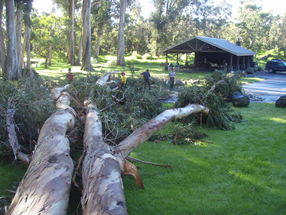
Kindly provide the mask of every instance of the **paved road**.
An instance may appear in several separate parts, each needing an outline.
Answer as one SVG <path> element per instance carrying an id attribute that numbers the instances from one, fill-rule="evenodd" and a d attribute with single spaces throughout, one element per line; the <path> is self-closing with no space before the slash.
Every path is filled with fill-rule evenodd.
<path id="1" fill-rule="evenodd" d="M 262 102 L 274 102 L 281 96 L 286 95 L 286 72 L 267 73 L 269 72 L 267 71 L 259 71 L 253 74 L 247 74 L 247 77 L 257 77 L 265 79 L 264 81 L 248 84 L 243 85 L 244 90 L 248 93 L 262 99 Z M 260 101 L 255 101 L 255 99 L 251 99 L 251 102 L 258 102 Z"/>

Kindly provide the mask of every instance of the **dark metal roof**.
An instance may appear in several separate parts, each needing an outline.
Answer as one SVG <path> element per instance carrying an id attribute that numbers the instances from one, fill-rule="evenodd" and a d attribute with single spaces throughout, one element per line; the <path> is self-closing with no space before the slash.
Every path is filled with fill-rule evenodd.
<path id="1" fill-rule="evenodd" d="M 169 47 L 159 52 L 159 54 L 166 52 L 169 53 L 181 53 L 202 52 L 228 52 L 237 56 L 252 56 L 256 53 L 237 45 L 230 42 L 222 39 L 214 38 L 200 36 L 196 36 L 194 37 L 189 39 L 175 45 Z"/>

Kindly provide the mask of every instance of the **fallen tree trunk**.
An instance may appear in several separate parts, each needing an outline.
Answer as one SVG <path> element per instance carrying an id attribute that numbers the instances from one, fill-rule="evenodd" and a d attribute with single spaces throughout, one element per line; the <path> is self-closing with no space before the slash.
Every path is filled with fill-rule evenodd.
<path id="1" fill-rule="evenodd" d="M 127 210 L 123 187 L 121 176 L 121 170 L 123 167 L 123 158 L 118 159 L 118 153 L 114 152 L 110 146 L 103 141 L 102 132 L 102 125 L 94 105 L 89 104 L 87 110 L 84 138 L 84 150 L 86 151 L 86 155 L 83 164 L 82 178 L 83 184 L 83 191 L 82 202 L 83 214 L 87 215 L 96 214 L 127 214 Z"/>
<path id="2" fill-rule="evenodd" d="M 75 111 L 69 107 L 69 96 L 63 95 L 57 102 L 57 106 L 61 108 L 49 118 L 47 119 L 42 128 L 29 166 L 20 184 L 9 208 L 7 214 L 20 215 L 35 215 L 42 214 L 59 215 L 66 214 L 68 205 L 73 167 L 73 162 L 70 156 L 70 149 L 69 142 L 66 136 L 67 130 L 72 129 L 75 122 Z M 62 109 L 64 107 L 67 109 Z"/>
<path id="3" fill-rule="evenodd" d="M 102 77 L 97 80 L 96 84 L 103 86 L 104 85 L 115 83 L 117 83 L 117 82 L 113 80 L 109 80 L 111 79 L 111 75 L 115 73 L 117 73 L 120 71 L 114 71 L 107 73 L 102 76 Z"/>
<path id="4" fill-rule="evenodd" d="M 195 113 L 202 112 L 202 113 L 207 115 L 209 113 L 209 109 L 201 105 L 197 104 L 190 104 L 183 108 L 176 108 L 164 111 L 164 112 L 160 114 L 156 117 L 148 122 L 148 123 L 137 129 L 130 135 L 118 145 L 118 148 L 122 154 L 125 159 L 132 151 L 138 147 L 145 141 L 150 138 L 153 134 L 162 128 L 169 122 L 173 120 L 181 119 Z"/>
<path id="5" fill-rule="evenodd" d="M 124 164 L 128 155 L 156 132 L 165 126 L 169 122 L 172 120 L 180 119 L 194 113 L 202 112 L 208 115 L 209 109 L 203 106 L 196 104 L 189 105 L 183 108 L 173 109 L 165 111 L 141 127 L 136 130 L 116 147 L 109 146 L 103 141 L 102 132 L 102 127 L 95 105 L 88 104 L 84 138 L 84 149 L 86 152 L 86 156 L 84 160 L 82 173 L 83 187 L 82 206 L 83 210 L 83 214 L 127 214 L 126 204 L 121 175 L 124 171 Z"/>

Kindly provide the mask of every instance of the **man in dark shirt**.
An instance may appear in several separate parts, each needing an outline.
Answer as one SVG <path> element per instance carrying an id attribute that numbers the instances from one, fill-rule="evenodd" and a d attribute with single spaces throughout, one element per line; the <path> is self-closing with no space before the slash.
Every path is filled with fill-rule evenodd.
<path id="1" fill-rule="evenodd" d="M 152 80 L 152 79 L 150 75 L 149 70 L 148 68 L 145 72 L 141 73 L 141 76 L 145 77 L 144 78 L 145 84 L 144 85 L 144 89 L 146 89 L 146 84 L 148 84 L 149 88 L 150 91 L 151 89 L 150 84 L 150 80 Z"/>

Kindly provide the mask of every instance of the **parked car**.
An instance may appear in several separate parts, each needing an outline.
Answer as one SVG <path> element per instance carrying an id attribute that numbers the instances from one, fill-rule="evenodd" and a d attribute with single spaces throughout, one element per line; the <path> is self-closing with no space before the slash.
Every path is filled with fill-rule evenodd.
<path id="1" fill-rule="evenodd" d="M 268 70 L 269 73 L 275 73 L 277 71 L 286 71 L 286 63 L 279 59 L 274 59 L 272 60 L 267 62 L 265 66 L 265 70 Z"/>

